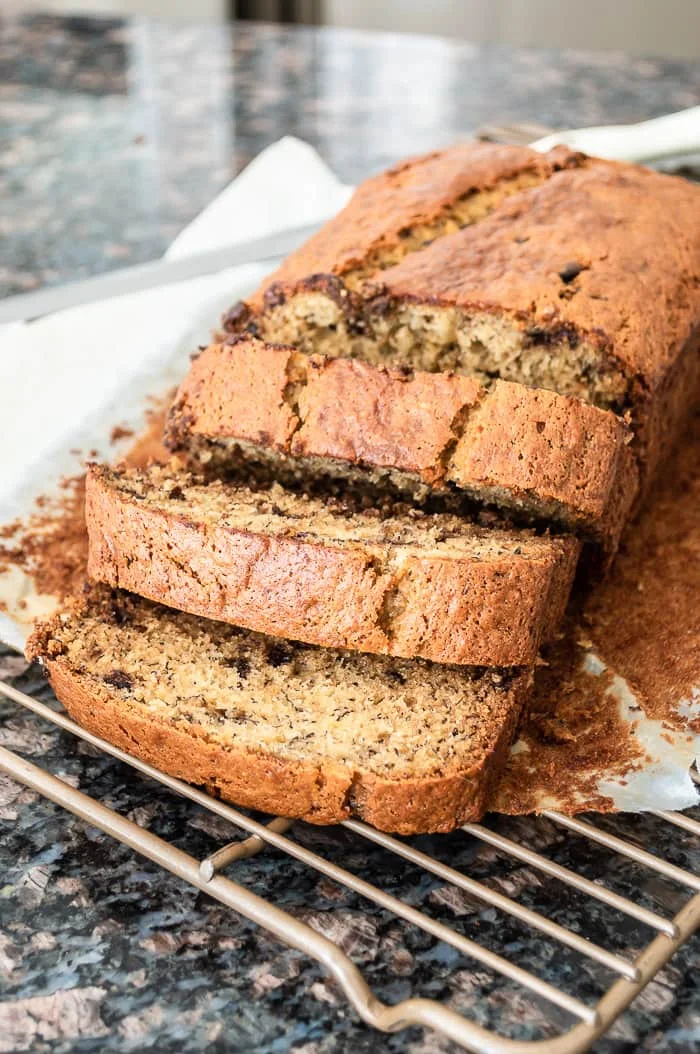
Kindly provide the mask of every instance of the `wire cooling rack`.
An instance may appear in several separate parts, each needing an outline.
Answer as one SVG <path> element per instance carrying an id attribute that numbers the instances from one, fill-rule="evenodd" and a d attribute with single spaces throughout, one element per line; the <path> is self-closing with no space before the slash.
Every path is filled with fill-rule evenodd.
<path id="1" fill-rule="evenodd" d="M 291 832 L 292 820 L 275 817 L 265 824 L 183 782 L 163 774 L 81 728 L 69 718 L 11 686 L 0 681 L 0 694 L 132 767 L 186 799 L 230 822 L 238 838 L 203 859 L 195 858 L 8 749 L 0 747 L 0 771 L 82 818 L 323 965 L 363 1020 L 380 1031 L 396 1032 L 414 1024 L 434 1030 L 468 1050 L 488 1054 L 523 1054 L 541 1051 L 550 1054 L 570 1054 L 587 1050 L 615 1021 L 700 924 L 700 877 L 590 822 L 549 811 L 542 814 L 554 825 L 589 842 L 592 853 L 599 846 L 682 888 L 684 906 L 670 919 L 558 863 L 525 844 L 506 837 L 481 824 L 467 824 L 462 830 L 483 845 L 559 882 L 565 892 L 589 898 L 648 929 L 648 944 L 632 958 L 586 938 L 586 917 L 583 911 L 578 933 L 406 842 L 351 819 L 342 824 L 348 831 L 419 868 L 481 903 L 533 930 L 582 959 L 596 963 L 615 978 L 594 1002 L 587 1003 L 461 932 L 301 844 Z M 271 846 L 450 947 L 469 960 L 531 993 L 557 1011 L 556 1021 L 566 1021 L 555 1035 L 542 1040 L 519 1041 L 487 1028 L 434 999 L 410 997 L 390 1006 L 378 998 L 348 954 L 317 930 L 221 873 L 226 868 L 260 852 Z M 658 811 L 655 816 L 691 836 L 700 837 L 700 823 L 682 814 Z"/>

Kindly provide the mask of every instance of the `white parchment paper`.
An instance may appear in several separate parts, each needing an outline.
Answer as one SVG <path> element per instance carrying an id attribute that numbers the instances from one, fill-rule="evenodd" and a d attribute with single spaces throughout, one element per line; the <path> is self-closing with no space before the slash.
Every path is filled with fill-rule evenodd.
<path id="1" fill-rule="evenodd" d="M 97 458 L 114 459 L 121 451 L 109 441 L 115 424 L 139 431 L 143 428 L 150 397 L 160 397 L 185 376 L 192 350 L 207 341 L 222 312 L 239 298 L 247 296 L 273 266 L 267 263 L 234 268 L 213 275 L 70 309 L 33 322 L 0 326 L 0 525 L 30 515 L 37 497 L 57 492 L 60 479 L 77 474 L 85 457 L 93 450 Z M 344 205 L 353 189 L 343 186 L 310 146 L 293 138 L 285 138 L 263 152 L 176 238 L 166 255 L 174 258 L 232 244 L 326 218 Z M 33 618 L 49 609 L 51 600 L 37 596 L 31 580 L 14 571 L 0 576 L 0 596 L 11 615 L 0 613 L 0 639 L 21 650 Z"/>
<path id="2" fill-rule="evenodd" d="M 0 526 L 30 514 L 37 496 L 55 494 L 60 478 L 77 474 L 87 453 L 94 450 L 98 458 L 113 459 L 121 451 L 110 442 L 110 433 L 116 424 L 138 431 L 143 427 L 149 397 L 161 396 L 185 375 L 192 350 L 207 340 L 222 311 L 254 289 L 271 267 L 270 263 L 229 269 L 206 277 L 65 311 L 34 322 L 13 324 L 0 329 Z M 287 137 L 267 149 L 180 234 L 166 255 L 180 257 L 326 218 L 344 205 L 352 190 L 340 183 L 309 145 Z M 603 771 L 596 773 L 599 793 L 610 795 L 618 809 L 681 808 L 697 803 L 699 797 L 687 771 L 700 750 L 699 738 L 662 729 L 641 712 L 626 681 L 616 677 L 610 703 L 619 707 L 635 741 L 644 745 L 650 759 L 644 769 L 624 778 Z M 31 580 L 15 570 L 0 575 L 0 595 L 10 614 L 0 613 L 0 639 L 21 651 L 33 618 L 49 610 L 53 600 L 37 596 Z M 679 700 L 679 710 L 695 717 L 700 713 L 700 693 L 689 700 Z M 600 676 L 600 663 L 593 654 L 584 659 L 587 675 Z M 542 787 L 540 807 L 557 807 L 558 801 Z M 521 743 L 514 744 L 514 753 L 525 749 Z"/>

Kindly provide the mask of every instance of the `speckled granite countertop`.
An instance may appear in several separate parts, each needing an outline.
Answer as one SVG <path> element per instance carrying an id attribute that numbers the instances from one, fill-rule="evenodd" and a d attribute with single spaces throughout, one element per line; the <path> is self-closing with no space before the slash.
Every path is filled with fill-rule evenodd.
<path id="1" fill-rule="evenodd" d="M 417 38 L 244 26 L 230 28 L 36 17 L 4 22 L 0 19 L 0 296 L 154 257 L 239 169 L 267 144 L 288 132 L 309 140 L 344 179 L 351 182 L 407 154 L 449 142 L 487 121 L 527 119 L 557 126 L 643 118 L 700 102 L 700 65 L 603 55 L 516 52 Z M 0 776 L 0 1051 L 251 1052 L 314 1054 L 371 1051 L 426 1053 L 456 1049 L 416 1029 L 386 1038 L 363 1026 L 317 967 L 97 832 Z M 505 1024 L 518 1039 L 554 1035 L 566 1025 L 566 1016 L 412 930 L 271 850 L 236 868 L 234 876 L 329 934 L 356 958 L 380 997 L 394 1003 L 412 993 L 443 998 L 483 1024 Z M 295 837 L 583 998 L 591 1000 L 610 979 L 605 970 L 530 934 L 521 927 L 349 835 L 296 825 Z M 0 740 L 193 853 L 204 856 L 231 836 L 225 824 L 178 801 L 118 764 L 4 702 L 0 707 Z M 415 840 L 423 847 L 576 930 L 584 926 L 591 939 L 633 953 L 649 938 L 649 931 L 492 852 L 461 835 Z M 700 950 L 697 939 L 685 947 L 596 1050 L 688 1052 L 700 1044 Z M 546 821 L 497 819 L 499 829 L 625 894 L 640 886 L 639 901 L 670 915 L 681 905 L 679 887 L 603 850 L 596 851 Z M 652 818 L 599 820 L 691 869 L 700 869 L 698 845 Z M 27 691 L 50 697 L 37 671 L 0 649 L 0 674 Z"/>

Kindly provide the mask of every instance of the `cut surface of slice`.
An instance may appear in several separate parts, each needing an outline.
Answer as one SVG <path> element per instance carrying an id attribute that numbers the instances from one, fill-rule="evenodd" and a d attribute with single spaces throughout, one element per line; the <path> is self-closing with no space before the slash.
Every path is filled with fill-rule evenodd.
<path id="1" fill-rule="evenodd" d="M 384 516 L 342 503 L 291 493 L 276 485 L 259 491 L 215 481 L 206 483 L 167 468 L 116 471 L 92 465 L 86 486 L 86 518 L 90 543 L 88 570 L 92 577 L 179 609 L 263 632 L 330 647 L 472 665 L 522 665 L 534 663 L 540 644 L 555 633 L 569 594 L 580 545 L 573 538 L 539 536 L 530 531 L 488 528 L 449 514 L 430 515 L 410 509 Z"/>
<path id="2" fill-rule="evenodd" d="M 34 630 L 27 653 L 44 664 L 57 696 L 79 724 L 156 767 L 243 806 L 318 823 L 333 823 L 355 815 L 378 827 L 406 834 L 450 830 L 482 814 L 489 791 L 501 770 L 532 677 L 529 670 L 477 670 L 325 650 L 279 640 L 180 613 L 105 587 L 93 587 L 80 608 L 58 616 Z"/>
<path id="3" fill-rule="evenodd" d="M 556 393 L 499 381 L 488 391 L 475 378 L 373 366 L 360 360 L 305 355 L 290 348 L 243 337 L 234 343 L 211 345 L 196 358 L 175 399 L 168 422 L 168 443 L 173 451 L 184 451 L 203 462 L 215 459 L 222 470 L 246 449 L 249 459 L 263 459 L 266 450 L 283 455 L 277 466 L 278 475 L 293 473 L 337 477 L 359 467 L 379 484 L 388 476 L 416 499 L 431 493 L 458 493 L 534 520 L 552 522 L 600 542 L 608 552 L 614 552 L 637 488 L 637 472 L 628 429 L 615 415 Z"/>

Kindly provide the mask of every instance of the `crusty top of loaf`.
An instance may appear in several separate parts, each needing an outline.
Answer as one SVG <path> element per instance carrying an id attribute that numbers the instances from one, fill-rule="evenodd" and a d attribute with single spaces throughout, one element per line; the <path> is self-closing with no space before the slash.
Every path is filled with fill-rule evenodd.
<path id="1" fill-rule="evenodd" d="M 593 346 L 635 386 L 633 401 L 658 388 L 700 320 L 700 189 L 688 181 L 637 166 L 591 158 L 562 149 L 543 156 L 526 148 L 472 142 L 414 159 L 360 185 L 348 206 L 265 280 L 248 305 L 236 305 L 228 318 L 232 330 L 265 307 L 272 307 L 296 291 L 319 290 L 342 303 L 356 327 L 369 310 L 388 314 L 392 298 L 457 307 L 469 315 L 480 312 L 509 317 L 533 343 Z M 488 194 L 491 187 L 500 189 L 485 208 L 441 226 L 436 219 L 468 194 Z M 346 287 L 350 271 L 362 276 L 363 282 Z M 411 226 L 426 224 L 419 238 L 411 240 Z M 390 249 L 406 235 L 410 236 L 399 253 Z"/>
<path id="2" fill-rule="evenodd" d="M 265 290 L 278 283 L 287 285 L 312 274 L 330 274 L 341 276 L 355 268 L 362 267 L 371 252 L 382 247 L 387 248 L 408 235 L 412 225 L 431 223 L 447 208 L 468 195 L 490 189 L 523 173 L 545 180 L 560 166 L 576 162 L 580 157 L 561 147 L 547 155 L 539 154 L 524 147 L 476 142 L 466 142 L 427 154 L 410 158 L 360 184 L 346 207 L 298 250 L 290 255 L 272 275 L 268 277 L 250 302 L 251 306 L 261 307 Z"/>
<path id="3" fill-rule="evenodd" d="M 700 189 L 687 181 L 632 165 L 594 160 L 588 165 L 557 172 L 547 181 L 503 202 L 490 216 L 408 256 L 379 276 L 383 295 L 453 305 L 466 311 L 483 310 L 504 312 L 521 319 L 525 326 L 576 331 L 597 342 L 651 389 L 657 386 L 700 320 Z"/>

